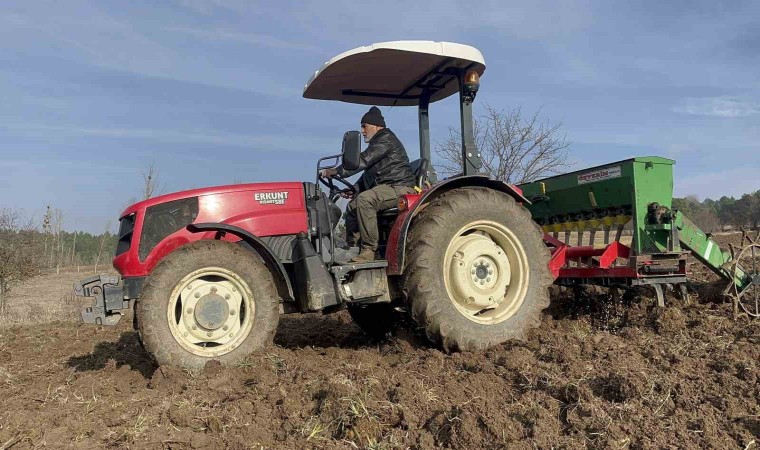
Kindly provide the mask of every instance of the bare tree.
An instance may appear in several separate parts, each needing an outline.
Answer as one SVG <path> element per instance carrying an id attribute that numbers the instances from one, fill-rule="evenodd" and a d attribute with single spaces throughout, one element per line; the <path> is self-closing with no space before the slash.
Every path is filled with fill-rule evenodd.
<path id="1" fill-rule="evenodd" d="M 46 213 L 43 218 L 42 231 L 44 235 L 44 245 L 43 254 L 46 255 L 47 251 L 48 241 L 52 232 L 52 227 L 51 223 L 52 217 L 50 206 L 48 205 L 46 209 Z"/>
<path id="2" fill-rule="evenodd" d="M 160 182 L 159 171 L 155 168 L 155 164 L 151 162 L 147 169 L 142 171 L 143 179 L 143 199 L 145 200 L 150 198 L 156 195 L 160 195 L 161 187 Z"/>
<path id="3" fill-rule="evenodd" d="M 558 173 L 563 169 L 570 166 L 567 153 L 571 143 L 565 135 L 560 133 L 561 124 L 550 124 L 539 119 L 540 110 L 530 117 L 524 117 L 520 108 L 509 111 L 496 109 L 486 104 L 484 114 L 473 122 L 475 143 L 481 155 L 483 169 L 496 179 L 516 184 L 532 181 L 538 178 Z M 449 176 L 461 173 L 462 161 L 462 149 L 460 130 L 451 127 L 448 136 L 443 142 L 436 142 L 436 152 L 442 161 L 438 168 L 443 175 Z"/>
<path id="4" fill-rule="evenodd" d="M 0 209 L 0 313 L 6 312 L 7 295 L 12 286 L 17 282 L 35 275 L 38 271 L 39 255 L 37 251 L 41 247 L 35 243 L 36 231 L 31 219 L 28 223 L 22 223 L 22 218 L 19 212 L 8 209 Z"/>
<path id="5" fill-rule="evenodd" d="M 95 264 L 94 273 L 97 274 L 99 262 L 101 257 L 106 239 L 108 237 L 111 226 L 111 222 L 109 219 L 106 223 L 104 231 L 101 240 Z"/>
<path id="6" fill-rule="evenodd" d="M 77 231 L 74 231 L 74 237 L 69 259 L 69 265 L 73 266 L 74 265 L 76 264 L 76 243 L 77 235 L 78 235 Z"/>
<path id="7" fill-rule="evenodd" d="M 63 217 L 63 212 L 57 208 L 53 210 L 52 219 L 49 222 L 49 228 L 52 235 L 50 250 L 49 263 L 48 267 L 52 268 L 55 263 L 56 268 L 56 273 L 59 273 L 60 267 L 63 257 L 63 241 L 62 237 Z"/>
<path id="8" fill-rule="evenodd" d="M 693 222 L 702 230 L 708 233 L 710 233 L 721 230 L 720 221 L 715 213 L 707 209 L 700 209 L 694 217 L 692 217 Z"/>

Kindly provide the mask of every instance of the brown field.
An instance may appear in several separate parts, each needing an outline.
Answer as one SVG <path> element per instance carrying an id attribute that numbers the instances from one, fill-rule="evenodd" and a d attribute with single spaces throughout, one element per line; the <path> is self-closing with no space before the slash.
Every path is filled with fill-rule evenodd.
<path id="1" fill-rule="evenodd" d="M 72 272 L 42 276 L 16 288 L 8 313 L 0 321 L 0 449 L 57 448 L 87 448 L 188 449 L 192 448 L 459 449 L 603 448 L 624 449 L 697 448 L 758 449 L 760 444 L 760 321 L 731 318 L 731 306 L 719 298 L 723 282 L 692 260 L 692 304 L 669 298 L 669 306 L 661 310 L 652 307 L 652 293 L 643 290 L 629 308 L 611 305 L 605 291 L 589 290 L 580 299 L 557 289 L 540 327 L 524 342 L 510 342 L 484 352 L 446 354 L 427 345 L 414 330 L 401 332 L 389 342 L 372 342 L 343 314 L 282 316 L 274 346 L 234 368 L 224 368 L 211 364 L 197 372 L 155 366 L 141 347 L 128 319 L 114 328 L 79 325 L 76 321 L 80 302 L 70 295 L 71 282 L 88 274 Z M 722 245 L 737 236 L 718 236 Z"/>

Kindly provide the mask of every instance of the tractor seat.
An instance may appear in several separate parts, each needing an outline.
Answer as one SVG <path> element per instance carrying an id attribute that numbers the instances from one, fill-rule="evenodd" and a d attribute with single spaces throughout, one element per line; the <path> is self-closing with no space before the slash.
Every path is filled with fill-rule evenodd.
<path id="1" fill-rule="evenodd" d="M 431 164 L 429 160 L 425 158 L 422 158 L 409 163 L 415 175 L 415 186 L 424 189 L 430 176 Z M 392 207 L 378 212 L 378 217 L 393 217 L 398 215 L 398 207 Z"/>

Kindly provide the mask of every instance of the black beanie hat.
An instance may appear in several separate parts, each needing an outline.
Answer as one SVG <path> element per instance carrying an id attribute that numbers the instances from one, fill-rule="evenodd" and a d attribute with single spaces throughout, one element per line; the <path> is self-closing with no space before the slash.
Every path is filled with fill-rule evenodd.
<path id="1" fill-rule="evenodd" d="M 364 123 L 368 124 L 373 125 L 384 127 L 386 126 L 385 122 L 380 110 L 376 106 L 372 106 L 369 110 L 362 118 L 360 123 L 364 124 Z"/>

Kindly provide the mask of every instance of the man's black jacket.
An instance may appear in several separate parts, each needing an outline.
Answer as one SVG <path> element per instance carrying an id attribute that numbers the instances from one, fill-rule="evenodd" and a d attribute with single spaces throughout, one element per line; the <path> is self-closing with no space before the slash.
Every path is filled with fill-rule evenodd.
<path id="1" fill-rule="evenodd" d="M 361 191 L 380 185 L 403 186 L 413 187 L 415 183 L 415 178 L 410 166 L 406 151 L 401 142 L 389 128 L 382 128 L 372 138 L 367 149 L 361 153 L 359 167 L 354 170 L 346 170 L 341 166 L 337 167 L 338 175 L 345 178 L 349 177 L 363 170 L 364 173 L 358 183 Z"/>

